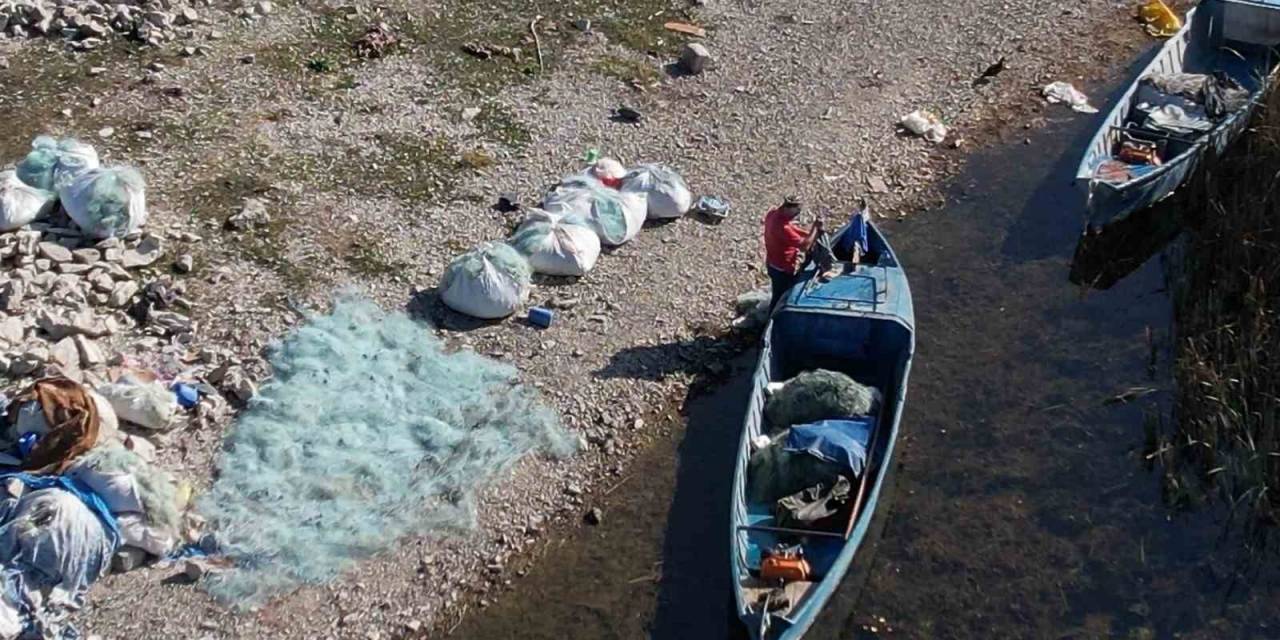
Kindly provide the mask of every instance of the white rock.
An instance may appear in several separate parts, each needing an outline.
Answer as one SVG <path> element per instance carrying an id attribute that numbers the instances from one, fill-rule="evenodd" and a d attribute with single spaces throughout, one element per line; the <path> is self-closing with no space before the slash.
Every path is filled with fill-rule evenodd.
<path id="1" fill-rule="evenodd" d="M 10 345 L 19 345 L 23 340 L 25 329 L 24 325 L 21 319 L 17 317 L 7 317 L 0 320 L 0 343 L 6 343 Z"/>
<path id="2" fill-rule="evenodd" d="M 107 294 L 112 293 L 116 285 L 114 279 L 105 270 L 99 269 L 89 274 L 86 279 L 94 290 Z"/>
<path id="3" fill-rule="evenodd" d="M 92 265 L 68 262 L 64 263 L 60 263 L 56 265 L 58 273 L 63 274 L 75 275 L 87 273 L 88 271 L 92 269 Z"/>
<path id="4" fill-rule="evenodd" d="M 60 263 L 73 261 L 73 254 L 69 249 L 59 244 L 51 242 L 40 242 L 38 246 L 38 254 L 54 262 Z"/>
<path id="5" fill-rule="evenodd" d="M 81 365 L 79 352 L 75 340 L 71 337 L 64 337 L 52 346 L 51 355 L 53 363 L 70 370 L 78 370 Z"/>
<path id="6" fill-rule="evenodd" d="M 687 72 L 691 74 L 699 74 L 703 72 L 712 58 L 705 46 L 700 43 L 688 43 L 683 48 L 680 55 L 680 65 Z"/>
<path id="7" fill-rule="evenodd" d="M 126 269 L 139 268 L 149 266 L 157 261 L 162 253 L 162 244 L 159 238 L 155 236 L 147 236 L 133 249 L 124 250 L 121 258 L 122 264 Z"/>
<path id="8" fill-rule="evenodd" d="M 98 344 L 82 335 L 76 335 L 73 339 L 75 345 L 78 351 L 80 365 L 83 367 L 91 367 L 100 365 L 105 363 L 106 359 L 101 349 Z"/>
<path id="9" fill-rule="evenodd" d="M 194 265 L 194 260 L 192 254 L 183 254 L 174 262 L 174 268 L 180 273 L 186 274 L 192 272 Z"/>
<path id="10" fill-rule="evenodd" d="M 246 198 L 243 203 L 241 211 L 230 217 L 227 221 L 227 226 L 234 230 L 242 231 L 252 227 L 263 226 L 270 223 L 270 218 L 265 202 L 257 198 Z"/>
<path id="11" fill-rule="evenodd" d="M 181 334 L 193 332 L 193 324 L 189 317 L 177 313 L 166 311 L 152 311 L 147 317 L 149 323 L 161 328 L 171 334 Z"/>
<path id="12" fill-rule="evenodd" d="M 148 555 L 146 551 L 135 547 L 127 546 L 122 546 L 115 554 L 112 561 L 112 571 L 115 573 L 123 573 L 131 571 L 145 563 Z"/>
<path id="13" fill-rule="evenodd" d="M 137 293 L 139 289 L 139 285 L 135 282 L 131 281 L 117 283 L 111 292 L 108 305 L 117 308 L 125 306 Z"/>
<path id="14" fill-rule="evenodd" d="M 75 262 L 86 264 L 91 264 L 101 260 L 101 253 L 98 249 L 90 248 L 84 248 L 71 251 Z"/>

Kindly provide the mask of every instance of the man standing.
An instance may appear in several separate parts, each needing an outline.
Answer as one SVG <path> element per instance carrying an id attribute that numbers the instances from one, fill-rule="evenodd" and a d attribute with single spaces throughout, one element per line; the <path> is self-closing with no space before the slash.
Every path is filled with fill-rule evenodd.
<path id="1" fill-rule="evenodd" d="M 817 220 L 807 232 L 795 224 L 794 220 L 801 213 L 801 204 L 797 198 L 788 195 L 781 206 L 769 212 L 764 218 L 764 238 L 766 249 L 766 264 L 771 283 L 772 302 L 771 309 L 778 303 L 795 282 L 797 273 L 802 265 L 805 255 L 822 229 L 821 221 Z"/>

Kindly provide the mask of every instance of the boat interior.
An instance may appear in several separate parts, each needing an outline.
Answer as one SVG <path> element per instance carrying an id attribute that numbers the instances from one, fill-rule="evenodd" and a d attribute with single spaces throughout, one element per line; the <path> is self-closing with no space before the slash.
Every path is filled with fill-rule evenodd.
<path id="1" fill-rule="evenodd" d="M 1231 40 L 1221 32 L 1221 6 L 1210 4 L 1197 9 L 1188 28 L 1173 37 L 1165 48 L 1142 74 L 1137 85 L 1124 99 L 1122 114 L 1109 122 L 1104 148 L 1096 149 L 1094 158 L 1095 178 L 1105 183 L 1121 185 L 1140 180 L 1159 171 L 1159 167 L 1176 161 L 1205 141 L 1212 131 L 1228 124 L 1229 116 L 1207 117 L 1203 100 L 1195 96 L 1171 94 L 1147 82 L 1153 74 L 1193 74 L 1211 76 L 1216 73 L 1223 73 L 1252 97 L 1265 87 L 1267 80 L 1278 59 L 1274 47 Z M 1187 114 L 1187 118 L 1172 125 L 1155 122 L 1152 113 L 1166 105 L 1175 105 Z"/>
<path id="2" fill-rule="evenodd" d="M 892 423 L 899 400 L 899 387 L 911 350 L 911 331 L 894 320 L 844 313 L 821 313 L 840 301 L 860 301 L 872 306 L 885 297 L 886 269 L 897 265 L 895 256 L 877 232 L 869 228 L 868 250 L 859 266 L 843 262 L 840 274 L 825 283 L 810 278 L 801 293 L 775 314 L 768 339 L 770 356 L 758 373 L 769 382 L 783 382 L 803 372 L 820 368 L 844 373 L 860 383 L 878 389 L 882 398 L 875 415 L 848 417 L 850 435 L 859 438 L 868 455 L 862 473 L 850 478 L 850 500 L 834 515 L 805 528 L 777 526 L 774 502 L 746 502 L 746 511 L 737 531 L 743 602 L 756 613 L 767 608 L 774 616 L 784 616 L 800 607 L 815 587 L 832 571 L 866 505 L 870 484 L 878 477 L 884 450 L 893 436 Z M 759 574 L 765 558 L 775 550 L 797 546 L 810 569 L 806 580 L 763 580 Z M 753 396 L 753 410 L 759 412 L 759 431 L 751 437 L 782 430 L 766 423 L 762 411 L 765 399 L 761 383 Z M 849 254 L 836 249 L 837 259 L 848 260 Z M 752 479 L 747 477 L 745 487 L 751 487 Z"/>

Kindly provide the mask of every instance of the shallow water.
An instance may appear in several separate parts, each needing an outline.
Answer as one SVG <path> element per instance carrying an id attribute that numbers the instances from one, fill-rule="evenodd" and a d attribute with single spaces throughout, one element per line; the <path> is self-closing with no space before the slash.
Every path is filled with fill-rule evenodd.
<path id="1" fill-rule="evenodd" d="M 1145 419 L 1161 411 L 1168 396 L 1169 307 L 1158 248 L 1121 240 L 1108 250 L 1131 263 L 1106 278 L 1107 290 L 1084 290 L 1067 278 L 1083 220 L 1069 182 L 1091 120 L 1063 111 L 1027 144 L 978 153 L 953 188 L 947 208 L 886 227 L 911 279 L 918 321 L 918 351 L 903 424 L 900 457 L 871 539 L 810 637 L 961 638 L 1280 638 L 1280 611 L 1275 576 L 1240 558 L 1213 509 L 1175 511 L 1163 506 L 1159 472 L 1144 461 Z M 733 383 L 692 403 L 686 430 L 641 456 L 626 483 L 605 499 L 605 523 L 580 530 L 553 550 L 498 604 L 468 619 L 453 638 L 719 638 L 728 629 L 728 493 L 750 362 L 739 362 Z M 1114 402 L 1115 396 L 1134 388 L 1156 390 L 1132 402 Z M 1168 231 L 1157 223 L 1151 232 L 1129 229 L 1136 239 Z"/>

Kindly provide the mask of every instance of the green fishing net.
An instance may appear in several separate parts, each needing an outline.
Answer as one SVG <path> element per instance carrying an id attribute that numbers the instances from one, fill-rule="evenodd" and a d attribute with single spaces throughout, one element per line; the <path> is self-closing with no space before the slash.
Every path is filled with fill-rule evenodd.
<path id="1" fill-rule="evenodd" d="M 205 584 L 212 595 L 229 604 L 246 607 L 299 585 L 329 581 L 357 560 L 390 547 L 403 535 L 455 532 L 474 525 L 473 496 L 478 489 L 524 455 L 538 450 L 557 457 L 571 454 L 577 442 L 532 389 L 518 382 L 516 369 L 468 351 L 447 352 L 442 342 L 425 326 L 400 313 L 387 313 L 368 301 L 343 296 L 328 315 L 314 315 L 275 348 L 270 360 L 276 374 L 232 428 L 217 466 L 217 480 L 196 506 L 215 528 L 222 548 L 236 561 L 238 569 L 211 577 Z"/>
<path id="2" fill-rule="evenodd" d="M 870 413 L 875 402 L 875 392 L 869 387 L 860 384 L 845 374 L 821 369 L 801 373 L 785 383 L 783 387 L 769 397 L 765 405 L 765 414 L 772 431 L 823 420 L 864 415 Z"/>

